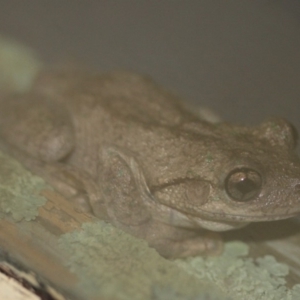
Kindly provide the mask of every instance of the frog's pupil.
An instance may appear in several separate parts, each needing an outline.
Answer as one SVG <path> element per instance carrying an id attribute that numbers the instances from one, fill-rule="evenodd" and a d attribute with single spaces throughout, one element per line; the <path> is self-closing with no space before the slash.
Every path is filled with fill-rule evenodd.
<path id="1" fill-rule="evenodd" d="M 261 178 L 259 173 L 254 170 L 247 168 L 240 168 L 234 170 L 230 172 L 226 179 L 225 186 L 226 184 L 226 190 L 228 194 L 233 200 L 241 202 L 249 201 L 250 200 L 257 196 L 260 191 L 261 185 Z"/>
<path id="2" fill-rule="evenodd" d="M 245 179 L 237 183 L 236 186 L 237 191 L 240 192 L 240 198 L 244 198 L 244 197 L 248 198 L 249 195 L 253 193 L 254 190 L 255 192 L 256 187 L 255 183 L 249 179 L 247 178 L 245 178 Z"/>

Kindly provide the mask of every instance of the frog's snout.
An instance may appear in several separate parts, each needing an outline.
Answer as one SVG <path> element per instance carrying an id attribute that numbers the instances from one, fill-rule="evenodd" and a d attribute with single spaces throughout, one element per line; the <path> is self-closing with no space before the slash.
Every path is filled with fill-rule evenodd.
<path id="1" fill-rule="evenodd" d="M 271 195 L 270 200 L 267 205 L 263 209 L 264 212 L 269 208 L 269 212 L 276 214 L 286 215 L 286 219 L 287 218 L 294 215 L 300 214 L 300 178 L 298 179 L 294 179 L 288 183 L 288 181 L 285 186 L 279 186 L 274 189 L 275 194 Z"/>
<path id="2" fill-rule="evenodd" d="M 262 138 L 266 139 L 274 146 L 279 146 L 290 149 L 295 149 L 298 139 L 298 133 L 294 126 L 283 118 L 274 117 L 267 120 L 258 126 L 256 131 L 257 135 Z"/>

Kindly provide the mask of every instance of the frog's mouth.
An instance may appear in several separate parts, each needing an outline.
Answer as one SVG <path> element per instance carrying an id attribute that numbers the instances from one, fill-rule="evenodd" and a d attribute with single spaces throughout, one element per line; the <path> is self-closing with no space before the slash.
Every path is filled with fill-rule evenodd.
<path id="1" fill-rule="evenodd" d="M 196 212 L 193 213 L 187 210 L 181 209 L 165 202 L 164 200 L 153 195 L 152 199 L 159 207 L 160 213 L 155 216 L 161 221 L 170 225 L 179 227 L 192 228 L 194 229 L 198 227 L 214 231 L 224 231 L 241 228 L 252 222 L 274 221 L 279 220 L 285 219 L 296 216 L 298 213 L 293 213 L 278 215 L 264 215 L 258 216 L 258 215 L 234 214 L 222 212 L 211 212 L 198 208 Z"/>
<path id="2" fill-rule="evenodd" d="M 195 229 L 195 225 L 200 227 L 206 229 L 214 231 L 224 231 L 241 228 L 247 225 L 250 222 L 241 221 L 243 222 L 233 221 L 224 221 L 216 220 L 216 221 L 208 219 L 190 216 L 185 216 L 188 218 L 191 223 L 190 223 Z"/>
<path id="3" fill-rule="evenodd" d="M 236 229 L 246 226 L 249 222 L 244 220 L 240 221 L 234 220 L 235 221 L 229 220 L 231 221 L 225 220 L 220 220 L 218 217 L 208 218 L 190 215 L 166 206 L 166 215 L 159 220 L 170 225 L 178 227 L 190 228 L 193 229 L 198 228 L 202 228 L 214 231 L 225 231 L 229 230 Z"/>
<path id="4" fill-rule="evenodd" d="M 221 200 L 215 201 L 209 200 L 209 185 L 200 184 L 195 180 L 185 180 L 184 183 L 151 188 L 151 194 L 153 201 L 165 207 L 168 212 L 173 218 L 175 223 L 180 223 L 179 220 L 185 219 L 187 223 L 199 224 L 202 227 L 209 228 L 221 228 L 224 230 L 241 227 L 246 224 L 252 222 L 272 221 L 290 218 L 299 215 L 299 205 L 292 206 L 288 205 L 278 208 L 264 207 L 256 203 L 230 203 L 226 200 Z"/>
<path id="5" fill-rule="evenodd" d="M 290 218 L 299 215 L 299 213 L 290 213 L 278 215 L 254 215 L 238 214 L 222 213 L 214 212 L 214 213 L 203 210 L 198 210 L 201 215 L 201 217 L 206 218 L 209 220 L 213 219 L 217 219 L 219 221 L 229 222 L 230 221 L 239 223 L 244 222 L 248 223 L 252 222 L 275 221 Z M 197 218 L 197 216 L 191 215 L 191 218 Z"/>

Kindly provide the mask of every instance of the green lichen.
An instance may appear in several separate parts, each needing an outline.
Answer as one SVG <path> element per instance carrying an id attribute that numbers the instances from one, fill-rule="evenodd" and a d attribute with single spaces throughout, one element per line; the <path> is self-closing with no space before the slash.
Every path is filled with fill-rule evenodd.
<path id="1" fill-rule="evenodd" d="M 229 300 L 233 299 L 224 295 L 223 296 L 217 295 L 213 295 L 213 293 L 211 292 L 201 292 L 201 294 L 191 296 L 187 296 L 187 295 L 169 288 L 170 287 L 164 287 L 156 286 L 152 289 L 151 298 L 153 300 L 204 300 Z"/>
<path id="2" fill-rule="evenodd" d="M 291 294 L 291 298 L 289 299 L 294 300 L 299 300 L 300 298 L 300 284 L 296 284 L 293 288 L 290 293 Z"/>
<path id="3" fill-rule="evenodd" d="M 292 290 L 287 288 L 285 277 L 288 273 L 288 266 L 277 262 L 274 257 L 270 256 L 254 259 L 248 257 L 248 246 L 241 242 L 234 242 L 226 243 L 224 253 L 219 257 L 204 258 L 199 257 L 169 261 L 159 256 L 155 250 L 149 248 L 146 242 L 135 238 L 104 222 L 84 223 L 81 230 L 65 234 L 59 239 L 59 246 L 65 258 L 65 263 L 79 278 L 79 290 L 88 291 L 89 296 L 94 295 L 112 296 L 119 300 L 136 299 L 163 300 L 167 299 L 178 300 L 238 300 L 242 299 L 253 300 L 300 300 L 300 284 L 294 286 Z"/>
<path id="4" fill-rule="evenodd" d="M 226 244 L 224 253 L 219 257 L 209 258 L 205 259 L 200 257 L 192 258 L 185 260 L 177 260 L 176 264 L 191 274 L 198 276 L 199 279 L 203 280 L 207 279 L 213 282 L 226 293 L 225 294 L 229 295 L 234 299 L 261 300 L 293 300 L 300 299 L 300 285 L 295 285 L 292 290 L 288 289 L 285 285 L 286 281 L 284 277 L 288 274 L 289 270 L 287 265 L 277 262 L 274 257 L 268 255 L 264 257 L 254 260 L 246 256 L 248 253 L 248 246 L 240 242 L 232 242 Z"/>
<path id="5" fill-rule="evenodd" d="M 65 263 L 69 268 L 73 272 L 78 276 L 80 281 L 79 286 L 79 290 L 87 292 L 86 298 L 97 295 L 112 296 L 117 299 L 132 300 L 139 299 L 148 300 L 164 300 L 168 299 L 177 300 L 221 300 L 230 299 L 219 295 L 205 280 L 200 280 L 193 276 L 188 274 L 182 270 L 172 262 L 161 257 L 154 249 L 150 249 L 145 241 L 137 239 L 116 228 L 104 222 L 98 222 L 96 223 L 86 223 L 82 225 L 82 230 L 76 231 L 62 235 L 59 241 L 59 246 L 65 258 Z"/>
<path id="6" fill-rule="evenodd" d="M 46 198 L 39 195 L 40 191 L 46 188 L 47 186 L 41 178 L 34 176 L 23 168 L 22 165 L 15 160 L 0 152 L 0 218 L 10 217 L 15 221 L 27 220 L 26 221 L 33 220 L 38 214 L 38 208 L 46 203 Z"/>

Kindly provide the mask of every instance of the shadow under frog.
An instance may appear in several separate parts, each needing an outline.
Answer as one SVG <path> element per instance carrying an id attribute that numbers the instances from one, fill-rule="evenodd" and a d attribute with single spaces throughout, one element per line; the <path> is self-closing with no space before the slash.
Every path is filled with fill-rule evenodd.
<path id="1" fill-rule="evenodd" d="M 21 96 L 2 97 L 0 103 L 0 132 L 2 148 L 12 154 L 29 168 L 46 179 L 60 192 L 71 200 L 79 209 L 91 212 L 95 215 L 136 236 L 144 239 L 162 255 L 171 258 L 188 256 L 217 254 L 222 251 L 222 243 L 216 232 L 239 228 L 250 222 L 278 220 L 290 217 L 300 213 L 300 164 L 295 152 L 296 137 L 293 128 L 283 119 L 271 119 L 256 127 L 243 127 L 220 122 L 213 124 L 184 108 L 176 97 L 146 77 L 126 72 L 115 72 L 104 75 L 61 71 L 49 71 L 40 75 L 29 93 Z"/>

